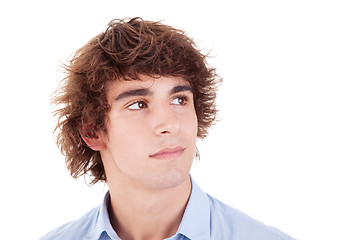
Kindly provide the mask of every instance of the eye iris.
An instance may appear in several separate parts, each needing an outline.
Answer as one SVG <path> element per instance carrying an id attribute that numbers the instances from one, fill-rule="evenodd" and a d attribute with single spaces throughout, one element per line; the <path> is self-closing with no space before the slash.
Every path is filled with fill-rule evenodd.
<path id="1" fill-rule="evenodd" d="M 144 108 L 145 107 L 145 103 L 143 102 L 138 102 L 138 107 L 140 108 Z"/>
<path id="2" fill-rule="evenodd" d="M 183 99 L 185 98 L 182 97 L 178 98 L 178 102 L 179 104 L 183 104 L 185 100 Z"/>

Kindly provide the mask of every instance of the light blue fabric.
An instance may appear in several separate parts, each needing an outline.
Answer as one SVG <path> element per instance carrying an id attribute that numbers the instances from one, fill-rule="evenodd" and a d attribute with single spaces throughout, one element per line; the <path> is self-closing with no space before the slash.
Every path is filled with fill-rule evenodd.
<path id="1" fill-rule="evenodd" d="M 289 240 L 294 239 L 289 236 L 272 227 L 267 226 L 260 222 L 251 218 L 243 213 L 235 209 L 204 193 L 192 178 L 192 191 L 182 221 L 176 234 L 166 240 L 248 240 Z M 107 207 L 109 200 L 109 193 L 107 193 L 102 204 L 99 207 L 95 208 L 79 219 L 64 225 L 50 232 L 39 240 L 118 240 L 120 239 L 115 232 L 110 223 Z"/>

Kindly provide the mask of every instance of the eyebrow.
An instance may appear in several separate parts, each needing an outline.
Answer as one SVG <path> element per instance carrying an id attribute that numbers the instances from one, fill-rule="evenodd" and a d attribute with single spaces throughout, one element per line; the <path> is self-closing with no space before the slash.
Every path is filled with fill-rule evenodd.
<path id="1" fill-rule="evenodd" d="M 149 89 L 145 88 L 141 88 L 139 89 L 135 89 L 126 91 L 118 95 L 114 100 L 117 101 L 124 98 L 135 96 L 147 96 L 152 94 L 152 93 Z"/>
<path id="2" fill-rule="evenodd" d="M 114 101 L 117 101 L 125 98 L 137 96 L 148 96 L 153 95 L 153 92 L 147 88 L 141 88 L 137 89 L 134 89 L 126 91 L 120 94 L 116 97 L 115 96 Z M 187 85 L 180 85 L 173 87 L 170 92 L 170 95 L 185 91 L 190 91 L 191 93 L 193 92 L 191 87 Z"/>
<path id="3" fill-rule="evenodd" d="M 173 89 L 172 87 L 171 94 L 179 93 L 177 92 L 190 91 L 192 94 L 193 90 L 192 92 L 192 87 L 187 85 L 181 85 L 177 86 L 176 85 Z"/>

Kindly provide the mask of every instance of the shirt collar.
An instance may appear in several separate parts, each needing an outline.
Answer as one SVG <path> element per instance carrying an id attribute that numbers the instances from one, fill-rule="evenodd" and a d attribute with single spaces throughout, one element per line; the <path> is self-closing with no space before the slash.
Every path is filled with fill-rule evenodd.
<path id="1" fill-rule="evenodd" d="M 190 197 L 178 231 L 181 234 L 192 240 L 194 239 L 198 240 L 203 239 L 210 239 L 210 204 L 207 195 L 200 188 L 192 178 L 191 179 L 192 185 L 192 189 Z"/>
<path id="2" fill-rule="evenodd" d="M 103 233 L 108 235 L 111 239 L 120 239 L 117 235 L 110 222 L 110 220 L 108 212 L 108 205 L 110 201 L 110 196 L 109 192 L 107 192 L 101 205 L 98 213 L 97 220 L 94 230 L 93 235 L 95 238 L 93 239 L 99 239 Z"/>
<path id="3" fill-rule="evenodd" d="M 176 235 L 179 234 L 183 235 L 189 239 L 194 239 L 198 240 L 205 239 L 210 239 L 210 204 L 207 195 L 200 188 L 192 178 L 191 179 L 192 187 L 191 194 L 182 219 L 181 223 L 179 227 Z M 119 239 L 112 226 L 110 222 L 107 205 L 108 206 L 110 200 L 110 196 L 109 192 L 107 192 L 101 205 L 98 214 L 96 224 L 94 228 L 93 236 L 97 237 L 94 239 L 99 239 L 104 232 L 108 234 L 111 239 Z"/>

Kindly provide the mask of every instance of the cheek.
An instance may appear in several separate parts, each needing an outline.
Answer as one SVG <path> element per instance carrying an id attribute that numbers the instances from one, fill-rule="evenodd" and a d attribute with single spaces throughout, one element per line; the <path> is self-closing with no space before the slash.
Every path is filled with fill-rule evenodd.
<path id="1" fill-rule="evenodd" d="M 115 136 L 120 138 L 119 140 L 130 137 L 137 134 L 143 130 L 144 126 L 144 120 L 143 116 L 133 117 L 131 117 L 126 114 L 122 114 L 116 111 L 113 111 L 115 112 L 109 114 L 109 126 L 110 130 L 109 132 L 113 134 Z"/>
<path id="2" fill-rule="evenodd" d="M 117 155 L 126 155 L 128 152 L 133 154 L 141 150 L 144 146 L 143 142 L 146 141 L 145 129 L 146 127 L 143 120 L 139 121 L 132 119 L 134 120 L 128 121 L 119 121 L 121 120 L 116 121 L 116 124 L 110 124 L 108 130 L 109 139 L 108 140 L 109 147 L 111 148 L 111 151 Z"/>
<path id="3" fill-rule="evenodd" d="M 184 116 L 184 115 L 182 116 L 183 122 L 183 128 L 186 132 L 189 137 L 194 138 L 194 141 L 196 141 L 197 134 L 198 128 L 198 120 L 196 116 L 195 111 L 194 113 L 190 113 Z"/>
<path id="4" fill-rule="evenodd" d="M 198 119 L 196 114 L 195 109 L 194 109 L 191 115 L 190 117 L 189 115 L 189 122 L 188 124 L 192 126 L 192 128 L 196 135 L 197 131 L 198 125 Z"/>
<path id="5" fill-rule="evenodd" d="M 111 136 L 109 140 L 109 147 L 108 149 L 111 156 L 112 161 L 121 172 L 128 174 L 133 174 L 140 169 L 142 169 L 143 159 L 147 156 L 149 151 L 147 147 L 146 141 L 148 141 L 144 135 L 144 131 L 140 126 L 133 128 L 128 125 L 126 125 L 113 131 Z"/>

